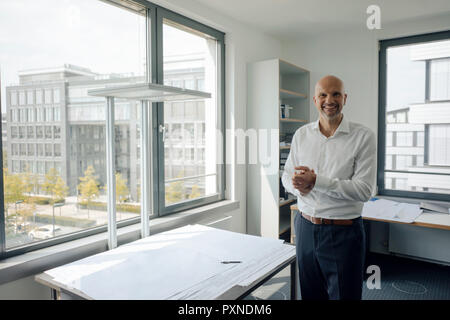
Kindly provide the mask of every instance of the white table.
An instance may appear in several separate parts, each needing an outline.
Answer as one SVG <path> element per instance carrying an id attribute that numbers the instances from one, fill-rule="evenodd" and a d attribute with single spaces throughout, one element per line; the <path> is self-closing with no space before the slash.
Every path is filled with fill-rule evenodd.
<path id="1" fill-rule="evenodd" d="M 104 300 L 117 299 L 242 299 L 290 264 L 291 278 L 291 299 L 296 299 L 296 262 L 295 247 L 280 240 L 263 238 L 197 225 L 180 228 L 141 239 L 102 253 L 79 260 L 72 263 L 49 270 L 35 277 L 36 281 L 51 288 L 55 299 L 99 299 Z M 221 263 L 224 261 L 241 261 L 241 263 Z"/>

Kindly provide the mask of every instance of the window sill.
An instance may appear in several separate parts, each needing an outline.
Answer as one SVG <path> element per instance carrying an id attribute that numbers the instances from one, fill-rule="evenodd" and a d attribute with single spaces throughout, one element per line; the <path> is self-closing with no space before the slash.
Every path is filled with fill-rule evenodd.
<path id="1" fill-rule="evenodd" d="M 107 250 L 108 243 L 106 232 L 68 242 L 27 253 L 0 261 L 0 285 L 6 283 L 43 272 L 46 270 L 78 260 Z M 150 234 L 155 234 L 186 225 L 195 223 L 208 224 L 218 220 L 229 212 L 239 208 L 239 201 L 224 200 L 219 202 L 192 209 L 166 216 L 157 218 L 150 220 Z M 139 223 L 117 229 L 118 245 L 120 245 L 140 239 L 140 223 Z"/>

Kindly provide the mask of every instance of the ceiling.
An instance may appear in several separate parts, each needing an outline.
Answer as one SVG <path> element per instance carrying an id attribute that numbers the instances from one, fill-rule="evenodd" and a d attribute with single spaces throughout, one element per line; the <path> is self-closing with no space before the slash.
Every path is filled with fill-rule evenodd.
<path id="1" fill-rule="evenodd" d="M 220 0 L 195 0 L 203 5 L 234 19 L 254 27 L 265 33 L 281 39 L 292 38 L 324 31 L 349 28 L 366 28 L 366 21 L 369 16 L 366 12 L 368 6 L 374 4 L 380 6 L 381 16 L 381 25 L 408 20 L 439 15 L 450 14 L 450 0 L 341 0 Z"/>

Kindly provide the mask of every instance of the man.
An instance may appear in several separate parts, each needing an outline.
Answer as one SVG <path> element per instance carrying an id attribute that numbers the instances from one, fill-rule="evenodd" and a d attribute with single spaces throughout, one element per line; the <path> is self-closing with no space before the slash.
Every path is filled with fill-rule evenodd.
<path id="1" fill-rule="evenodd" d="M 314 103 L 319 112 L 319 120 L 297 129 L 293 137 L 290 153 L 286 162 L 282 179 L 285 189 L 297 196 L 299 212 L 295 217 L 295 228 L 301 295 L 304 300 L 341 299 L 361 299 L 363 281 L 365 250 L 365 235 L 361 215 L 363 203 L 369 200 L 375 185 L 376 163 L 376 141 L 373 132 L 361 125 L 347 121 L 342 113 L 347 97 L 342 80 L 334 76 L 326 76 L 318 81 L 315 87 Z"/>

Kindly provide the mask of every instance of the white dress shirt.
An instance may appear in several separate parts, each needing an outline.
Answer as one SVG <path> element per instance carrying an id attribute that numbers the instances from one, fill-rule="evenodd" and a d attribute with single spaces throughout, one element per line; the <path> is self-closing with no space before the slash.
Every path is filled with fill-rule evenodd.
<path id="1" fill-rule="evenodd" d="M 289 155 L 285 164 L 282 182 L 287 191 L 297 196 L 298 210 L 314 217 L 333 219 L 352 219 L 360 216 L 364 202 L 369 200 L 375 187 L 376 167 L 376 141 L 374 133 L 362 125 L 347 121 L 344 116 L 334 135 L 328 138 L 320 132 L 318 120 L 301 127 L 294 134 Z M 305 196 L 301 195 L 299 191 L 293 187 L 292 180 L 296 166 L 306 166 L 314 170 L 317 176 L 314 188 Z"/>

